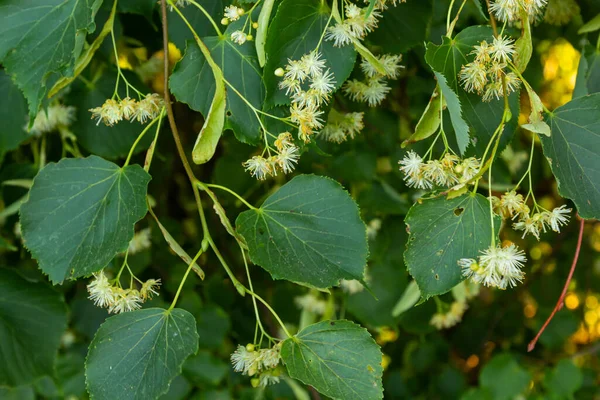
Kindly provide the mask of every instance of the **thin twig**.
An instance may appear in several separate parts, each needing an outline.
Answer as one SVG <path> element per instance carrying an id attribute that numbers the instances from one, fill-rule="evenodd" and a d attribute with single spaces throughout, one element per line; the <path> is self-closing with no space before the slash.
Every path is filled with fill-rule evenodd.
<path id="1" fill-rule="evenodd" d="M 553 310 L 550 315 L 541 328 L 533 340 L 529 343 L 527 349 L 529 353 L 534 349 L 537 342 L 539 338 L 551 321 L 556 313 L 562 308 L 564 299 L 568 290 L 569 285 L 575 270 L 579 256 L 580 251 L 582 243 L 582 241 L 585 221 L 582 217 L 580 220 L 580 225 L 578 241 L 573 260 L 570 271 L 567 278 L 561 294 Z"/>

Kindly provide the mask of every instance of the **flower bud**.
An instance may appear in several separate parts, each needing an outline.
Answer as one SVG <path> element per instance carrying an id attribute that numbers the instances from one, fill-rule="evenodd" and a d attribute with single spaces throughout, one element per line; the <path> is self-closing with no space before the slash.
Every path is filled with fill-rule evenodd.
<path id="1" fill-rule="evenodd" d="M 256 29 L 257 29 L 259 25 L 258 22 L 254 22 L 252 25 L 253 28 Z"/>
<path id="2" fill-rule="evenodd" d="M 280 67 L 278 68 L 274 71 L 274 74 L 279 77 L 282 77 L 284 74 L 284 69 Z"/>
<path id="3" fill-rule="evenodd" d="M 221 20 L 221 24 L 226 26 L 227 25 L 228 25 L 230 21 L 229 20 L 228 18 L 222 18 Z"/>

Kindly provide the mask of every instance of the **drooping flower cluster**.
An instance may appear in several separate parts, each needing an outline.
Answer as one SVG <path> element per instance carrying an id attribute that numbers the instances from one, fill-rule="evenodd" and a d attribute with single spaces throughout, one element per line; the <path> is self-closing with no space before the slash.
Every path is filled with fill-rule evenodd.
<path id="1" fill-rule="evenodd" d="M 349 44 L 354 40 L 362 40 L 366 35 L 374 30 L 377 26 L 378 20 L 381 16 L 380 10 L 374 9 L 367 15 L 368 7 L 362 8 L 353 3 L 348 2 L 345 7 L 345 18 L 342 22 L 328 28 L 326 33 L 325 40 L 333 41 L 335 47 L 341 47 Z"/>
<path id="2" fill-rule="evenodd" d="M 300 60 L 289 60 L 284 70 L 279 68 L 275 73 L 279 76 L 283 76 L 283 80 L 279 84 L 279 88 L 286 91 L 286 95 L 291 97 L 290 117 L 291 121 L 299 126 L 298 137 L 308 143 L 312 134 L 323 127 L 321 105 L 328 101 L 335 88 L 335 80 L 332 72 L 326 68 L 325 60 L 321 58 L 321 53 L 314 51 L 304 55 Z"/>
<path id="3" fill-rule="evenodd" d="M 466 258 L 460 259 L 457 263 L 461 267 L 463 276 L 483 285 L 503 289 L 515 286 L 523 280 L 525 274 L 521 269 L 526 261 L 525 253 L 513 244 L 505 247 L 499 246 L 491 246 L 487 249 L 481 252 L 478 260 Z"/>
<path id="4" fill-rule="evenodd" d="M 116 285 L 107 278 L 102 270 L 98 273 L 93 274 L 94 278 L 87 286 L 89 296 L 88 298 L 93 301 L 95 305 L 103 308 L 107 308 L 109 313 L 115 313 L 115 314 L 132 311 L 140 309 L 142 304 L 147 300 L 152 299 L 152 295 L 160 295 L 157 291 L 161 284 L 160 279 L 150 279 L 144 282 L 139 290 L 134 288 L 125 289 Z"/>
<path id="5" fill-rule="evenodd" d="M 364 81 L 353 79 L 346 82 L 344 86 L 344 91 L 352 100 L 357 101 L 366 102 L 369 106 L 374 107 L 382 102 L 391 89 L 387 84 L 386 78 L 395 79 L 399 77 L 400 71 L 403 67 L 400 63 L 402 59 L 402 55 L 384 55 L 377 57 L 378 66 L 371 61 L 365 58 L 361 62 L 360 66 L 366 77 Z"/>
<path id="6" fill-rule="evenodd" d="M 145 95 L 144 99 L 137 101 L 128 97 L 117 101 L 113 99 L 107 99 L 104 104 L 100 107 L 89 109 L 92 114 L 92 119 L 97 119 L 97 125 L 101 122 L 108 126 L 112 126 L 124 119 L 132 121 L 136 120 L 143 124 L 150 120 L 155 119 L 161 113 L 164 103 L 162 97 L 155 93 Z"/>
<path id="7" fill-rule="evenodd" d="M 128 249 L 128 254 L 132 255 L 149 248 L 151 245 L 151 228 L 145 228 L 135 233 L 134 238 L 130 241 Z"/>
<path id="8" fill-rule="evenodd" d="M 270 176 L 276 176 L 278 171 L 282 171 L 285 175 L 293 171 L 298 161 L 300 156 L 298 147 L 293 143 L 293 139 L 291 133 L 287 132 L 280 133 L 274 143 L 276 148 L 276 155 L 272 155 L 267 158 L 260 156 L 254 156 L 242 164 L 245 168 L 254 177 L 259 180 L 264 180 Z"/>
<path id="9" fill-rule="evenodd" d="M 324 128 L 319 132 L 318 136 L 330 142 L 341 143 L 349 139 L 354 139 L 357 134 L 364 128 L 363 118 L 364 114 L 361 112 L 341 113 L 332 108 L 329 113 L 327 122 Z"/>
<path id="10" fill-rule="evenodd" d="M 362 283 L 355 279 L 351 280 L 342 279 L 340 282 L 340 286 L 343 291 L 351 295 L 357 293 L 358 293 L 364 290 L 364 287 Z"/>
<path id="11" fill-rule="evenodd" d="M 323 315 L 327 308 L 327 302 L 323 300 L 314 294 L 310 292 L 302 296 L 298 296 L 294 298 L 294 302 L 300 309 L 319 315 Z"/>
<path id="12" fill-rule="evenodd" d="M 521 12 L 525 11 L 531 20 L 535 21 L 538 18 L 543 14 L 543 10 L 548 0 L 494 0 L 490 5 L 490 10 L 499 21 L 504 22 L 513 23 L 521 20 Z"/>
<path id="13" fill-rule="evenodd" d="M 242 16 L 245 14 L 245 10 L 242 8 L 231 5 L 225 7 L 224 12 L 224 16 L 227 20 L 227 22 L 236 21 Z"/>
<path id="14" fill-rule="evenodd" d="M 245 346 L 238 345 L 237 349 L 231 354 L 231 360 L 234 370 L 248 376 L 253 376 L 260 373 L 259 379 L 256 386 L 265 386 L 279 382 L 279 371 L 276 369 L 280 362 L 281 358 L 280 354 L 281 348 L 281 342 L 271 348 L 261 349 L 256 349 L 252 343 Z"/>
<path id="15" fill-rule="evenodd" d="M 459 185 L 463 186 L 479 172 L 480 168 L 480 160 L 472 157 L 461 160 L 460 158 L 447 152 L 440 160 L 430 160 L 425 163 L 423 159 L 413 151 L 409 151 L 402 160 L 399 161 L 400 169 L 405 175 L 404 179 L 407 186 L 427 190 L 435 186 L 448 187 L 455 187 Z"/>
<path id="16" fill-rule="evenodd" d="M 32 134 L 38 136 L 44 133 L 54 132 L 60 128 L 68 127 L 75 119 L 75 107 L 69 106 L 65 106 L 61 104 L 54 104 L 45 109 L 40 110 L 36 116 L 33 125 L 29 131 Z M 28 124 L 25 124 L 24 129 L 28 130 Z"/>
<path id="17" fill-rule="evenodd" d="M 532 213 L 530 209 L 526 204 L 525 200 L 522 195 L 513 190 L 502 195 L 500 199 L 496 198 L 491 198 L 494 205 L 495 212 L 504 218 L 510 218 L 514 221 L 513 228 L 518 231 L 523 231 L 523 239 L 527 234 L 531 234 L 539 240 L 541 232 L 545 232 L 549 229 L 555 232 L 560 232 L 560 227 L 567 224 L 569 221 L 571 209 L 563 205 L 550 211 L 546 210 L 539 210 L 537 204 L 535 207 L 537 211 Z"/>
<path id="18" fill-rule="evenodd" d="M 429 323 L 439 330 L 449 328 L 454 326 L 461 321 L 463 316 L 465 312 L 468 308 L 468 303 L 461 301 L 453 301 L 450 307 L 446 312 L 439 312 L 434 314 L 431 319 Z"/>
<path id="19" fill-rule="evenodd" d="M 467 92 L 475 92 L 482 96 L 483 101 L 489 102 L 493 99 L 501 99 L 504 95 L 504 82 L 506 86 L 507 95 L 517 90 L 520 86 L 521 82 L 518 76 L 513 72 L 507 72 L 508 66 L 512 59 L 515 53 L 514 41 L 506 36 L 494 37 L 492 44 L 487 43 L 485 40 L 481 42 L 476 46 L 471 54 L 475 54 L 475 59 L 471 62 L 462 66 L 459 76 L 460 81 L 462 85 Z"/>

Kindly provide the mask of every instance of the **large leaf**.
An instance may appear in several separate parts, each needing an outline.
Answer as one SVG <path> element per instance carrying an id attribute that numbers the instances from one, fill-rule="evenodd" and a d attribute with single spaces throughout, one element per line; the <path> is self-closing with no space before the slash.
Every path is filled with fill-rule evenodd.
<path id="1" fill-rule="evenodd" d="M 121 168 L 94 155 L 84 159 L 64 159 L 57 163 L 51 163 L 41 170 L 34 180 L 28 199 L 21 207 L 21 223 L 24 242 L 44 273 L 55 283 L 62 283 L 65 279 L 86 276 L 105 267 L 116 254 L 126 250 L 134 232 L 134 226 L 147 212 L 145 196 L 150 177 L 138 164 Z"/>
<path id="2" fill-rule="evenodd" d="M 27 139 L 28 137 L 25 127 L 27 120 L 27 104 L 22 94 L 4 70 L 0 70 L 0 93 L 3 93 L 0 97 L 0 121 L 3 121 L 0 125 L 0 160 L 4 153 L 16 149 L 20 143 Z"/>
<path id="3" fill-rule="evenodd" d="M 415 204 L 410 210 L 405 221 L 410 234 L 404 256 L 408 270 L 417 283 L 424 299 L 447 292 L 463 280 L 460 267 L 456 262 L 462 258 L 476 258 L 479 252 L 490 246 L 492 235 L 489 204 L 486 198 L 478 194 L 470 194 L 449 200 L 442 197 L 423 200 Z M 496 236 L 499 229 L 501 221 L 497 216 L 495 220 Z"/>
<path id="4" fill-rule="evenodd" d="M 278 68 L 284 68 L 289 59 L 299 59 L 316 48 L 320 40 L 330 15 L 330 10 L 326 2 L 317 0 L 283 0 L 280 4 L 268 30 L 266 45 L 267 61 L 264 71 L 264 79 L 267 90 L 266 110 L 275 105 L 288 104 L 290 100 L 278 86 L 281 78 L 275 76 L 274 71 Z M 327 61 L 327 66 L 335 76 L 336 88 L 340 87 L 350 74 L 354 66 L 356 54 L 353 46 L 334 47 L 332 41 L 322 41 L 319 50 Z"/>
<path id="5" fill-rule="evenodd" d="M 186 358 L 198 350 L 198 336 L 193 316 L 187 311 L 180 309 L 166 310 L 158 308 L 151 308 L 121 314 L 108 318 L 99 329 L 90 345 L 86 363 L 86 379 L 88 390 L 92 398 L 100 400 L 105 399 L 109 400 L 125 398 L 134 400 L 139 399 L 154 399 L 167 391 L 173 378 L 180 374 L 182 365 Z"/>
<path id="6" fill-rule="evenodd" d="M 71 129 L 77 137 L 79 142 L 85 149 L 94 154 L 108 159 L 123 158 L 127 156 L 131 147 L 145 126 L 136 121 L 123 121 L 111 127 L 92 119 L 89 109 L 100 106 L 113 95 L 116 81 L 116 71 L 110 71 L 104 73 L 99 79 L 89 85 L 77 81 L 72 85 L 73 89 L 69 96 L 69 103 L 76 107 L 76 117 Z M 155 130 L 151 129 L 134 150 L 135 154 L 147 148 L 153 139 Z M 132 74 L 126 74 L 127 78 L 138 88 L 143 91 L 145 86 Z M 119 96 L 126 97 L 124 85 L 120 85 Z"/>
<path id="7" fill-rule="evenodd" d="M 215 62 L 221 69 L 225 78 L 253 107 L 260 109 L 264 100 L 265 90 L 262 81 L 262 74 L 256 56 L 256 51 L 251 41 L 241 45 L 232 42 L 227 33 L 224 37 L 208 37 L 203 39 Z M 177 65 L 170 79 L 170 89 L 179 101 L 186 103 L 193 109 L 201 112 L 204 116 L 208 115 L 215 90 L 215 80 L 214 75 L 199 47 L 195 42 L 188 41 L 185 56 Z M 253 111 L 239 95 L 231 87 L 226 87 L 227 93 L 226 107 L 227 111 L 225 128 L 232 129 L 239 140 L 246 143 L 256 143 L 262 138 L 258 120 Z"/>
<path id="8" fill-rule="evenodd" d="M 211 36 L 216 33 L 214 28 L 202 10 L 197 7 L 190 5 L 191 6 L 181 7 L 179 9 L 188 21 L 196 33 L 201 37 Z M 169 41 L 174 43 L 179 49 L 183 50 L 186 46 L 186 40 L 193 40 L 193 35 L 190 29 L 176 12 L 169 12 L 167 16 L 168 17 L 169 37 Z M 209 15 L 216 21 L 220 21 L 223 16 L 224 7 L 223 0 L 203 0 L 201 4 Z"/>
<path id="9" fill-rule="evenodd" d="M 5 0 L 0 5 L 0 60 L 17 85 L 23 92 L 29 104 L 29 113 L 31 117 L 35 116 L 46 93 L 59 77 L 72 75 L 76 60 L 84 45 L 86 32 L 92 32 L 95 28 L 94 17 L 103 0 Z"/>
<path id="10" fill-rule="evenodd" d="M 411 1 L 400 4 L 394 7 L 388 7 L 384 12 L 378 28 L 373 31 L 368 37 L 369 41 L 381 47 L 383 51 L 391 53 L 403 53 L 415 46 L 421 44 L 427 39 L 433 11 L 432 0 L 423 0 L 421 1 Z"/>
<path id="11" fill-rule="evenodd" d="M 283 279 L 317 288 L 325 288 L 337 285 L 341 279 L 356 279 L 362 281 L 368 252 L 365 226 L 360 217 L 357 205 L 337 182 L 328 178 L 309 175 L 300 175 L 293 179 L 268 198 L 260 208 L 246 211 L 240 214 L 236 221 L 237 230 L 246 239 L 251 260 L 271 273 L 273 279 Z"/>
<path id="12" fill-rule="evenodd" d="M 383 399 L 382 376 L 382 354 L 378 346 L 366 330 L 350 321 L 342 320 L 336 321 L 324 321 L 308 326 L 293 337 L 283 342 L 281 355 L 290 376 L 312 386 L 321 393 L 333 399 L 356 400 Z"/>
<path id="13" fill-rule="evenodd" d="M 0 268 L 0 353 L 2 361 L 0 365 L 0 386 L 17 386 L 26 384 L 41 376 L 48 374 L 53 368 L 60 343 L 60 339 L 66 327 L 67 321 L 67 313 L 66 306 L 61 296 L 46 284 L 29 281 L 20 276 L 13 270 Z"/>
<path id="14" fill-rule="evenodd" d="M 600 169 L 599 165 L 600 155 L 600 92 L 587 96 L 577 98 L 558 108 L 547 118 L 552 133 L 550 137 L 540 135 L 545 155 L 557 180 L 559 192 L 562 196 L 572 199 L 575 203 L 581 217 L 590 219 L 600 219 Z"/>

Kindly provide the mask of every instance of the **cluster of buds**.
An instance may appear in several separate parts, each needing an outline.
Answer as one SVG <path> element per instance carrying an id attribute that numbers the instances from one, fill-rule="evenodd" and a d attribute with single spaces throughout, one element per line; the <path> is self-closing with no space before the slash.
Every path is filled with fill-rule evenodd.
<path id="1" fill-rule="evenodd" d="M 361 112 L 355 112 L 342 114 L 332 108 L 329 113 L 327 123 L 318 136 L 330 142 L 339 143 L 337 144 L 344 142 L 349 139 L 354 139 L 357 134 L 364 128 L 363 118 L 364 114 Z"/>
<path id="2" fill-rule="evenodd" d="M 278 135 L 274 143 L 277 150 L 276 155 L 272 155 L 267 158 L 260 156 L 254 156 L 242 164 L 245 168 L 254 177 L 259 180 L 264 180 L 269 176 L 276 176 L 278 171 L 282 171 L 285 175 L 293 171 L 298 161 L 300 156 L 298 147 L 293 142 L 292 136 L 289 132 L 285 132 Z"/>
<path id="3" fill-rule="evenodd" d="M 386 78 L 395 79 L 399 77 L 400 71 L 403 67 L 400 63 L 402 59 L 402 55 L 384 55 L 376 57 L 383 70 L 383 74 L 367 59 L 363 59 L 360 65 L 362 70 L 366 77 L 364 81 L 353 79 L 346 82 L 343 89 L 346 94 L 354 101 L 366 102 L 369 106 L 373 107 L 378 105 L 383 101 L 390 90 Z"/>
<path id="4" fill-rule="evenodd" d="M 504 87 L 506 87 L 506 95 L 519 89 L 521 82 L 518 76 L 513 72 L 506 72 L 511 59 L 515 53 L 515 48 L 513 40 L 505 36 L 499 36 L 494 38 L 491 45 L 484 40 L 476 46 L 471 54 L 475 55 L 474 61 L 462 66 L 459 76 L 460 81 L 464 88 L 468 92 L 475 92 L 482 96 L 483 101 L 489 102 L 493 99 L 501 99 L 504 95 Z"/>
<path id="5" fill-rule="evenodd" d="M 69 106 L 65 106 L 61 104 L 54 104 L 45 109 L 40 110 L 36 116 L 33 125 L 29 131 L 32 134 L 38 136 L 44 133 L 49 133 L 59 129 L 68 127 L 75 119 L 75 107 Z M 28 124 L 23 128 L 28 129 Z"/>
<path id="6" fill-rule="evenodd" d="M 438 312 L 433 315 L 429 323 L 439 330 L 446 329 L 454 326 L 460 322 L 464 314 L 468 307 L 468 304 L 464 301 L 454 301 L 445 312 Z"/>
<path id="7" fill-rule="evenodd" d="M 119 101 L 112 99 L 107 99 L 104 104 L 100 107 L 89 109 L 92 114 L 92 119 L 97 119 L 97 125 L 101 122 L 108 126 L 112 126 L 124 119 L 132 121 L 136 120 L 143 124 L 148 120 L 155 119 L 162 111 L 164 104 L 162 97 L 155 93 L 145 95 L 145 98 L 139 101 L 127 97 Z"/>
<path id="8" fill-rule="evenodd" d="M 354 40 L 362 40 L 365 36 L 376 28 L 381 14 L 378 10 L 374 9 L 367 15 L 368 11 L 368 7 L 362 8 L 353 3 L 348 2 L 345 7 L 345 18 L 342 22 L 328 28 L 326 33 L 325 40 L 333 41 L 335 47 L 341 47 L 349 44 Z"/>
<path id="9" fill-rule="evenodd" d="M 500 199 L 493 197 L 492 200 L 495 212 L 504 218 L 510 218 L 514 221 L 513 228 L 518 231 L 523 231 L 523 239 L 527 234 L 531 234 L 539 240 L 541 232 L 545 232 L 549 229 L 559 234 L 561 226 L 566 225 L 569 221 L 571 209 L 563 205 L 550 211 L 546 210 L 538 210 L 532 213 L 525 200 L 522 195 L 513 190 L 502 195 Z M 540 208 L 536 204 L 535 209 Z"/>
<path id="10" fill-rule="evenodd" d="M 473 157 L 467 158 L 462 160 L 454 154 L 447 153 L 439 160 L 430 160 L 425 163 L 421 157 L 413 151 L 409 151 L 399 163 L 401 165 L 400 169 L 405 175 L 404 179 L 407 186 L 427 190 L 435 186 L 459 188 L 467 184 L 480 171 L 480 160 Z"/>
<path id="11" fill-rule="evenodd" d="M 474 282 L 490 287 L 495 287 L 500 289 L 504 289 L 515 286 L 523 280 L 525 274 L 521 269 L 526 261 L 525 253 L 513 244 L 505 247 L 499 246 L 491 246 L 482 252 L 478 259 L 462 258 L 457 263 L 461 267 L 463 276 L 470 279 Z"/>
<path id="12" fill-rule="evenodd" d="M 522 12 L 525 12 L 530 20 L 535 20 L 543 14 L 543 7 L 547 4 L 547 0 L 494 0 L 490 5 L 490 10 L 499 21 L 511 23 L 521 21 Z"/>
<path id="13" fill-rule="evenodd" d="M 125 289 L 116 285 L 107 278 L 103 271 L 93 274 L 94 278 L 87 286 L 89 297 L 97 307 L 107 308 L 109 313 L 115 313 L 115 314 L 137 310 L 141 308 L 142 303 L 151 299 L 153 295 L 158 295 L 157 291 L 161 283 L 159 279 L 150 279 L 143 283 L 140 289 L 132 288 Z"/>
<path id="14" fill-rule="evenodd" d="M 284 78 L 279 84 L 280 89 L 285 90 L 287 95 L 291 97 L 290 116 L 291 121 L 299 126 L 299 138 L 308 143 L 312 134 L 323 127 L 323 121 L 321 117 L 323 113 L 320 109 L 321 105 L 328 101 L 335 88 L 335 82 L 333 74 L 329 69 L 325 69 L 325 61 L 318 52 L 314 51 L 302 56 L 300 60 L 289 60 L 285 68 L 278 68 L 274 74 Z"/>
<path id="15" fill-rule="evenodd" d="M 246 346 L 238 345 L 237 349 L 231 354 L 231 360 L 234 370 L 248 376 L 254 376 L 258 374 L 258 378 L 252 380 L 252 385 L 255 387 L 259 386 L 264 387 L 279 382 L 279 376 L 280 372 L 277 368 L 281 359 L 280 350 L 281 352 L 281 342 L 271 348 L 263 349 L 256 349 L 255 344 L 247 344 Z"/>

